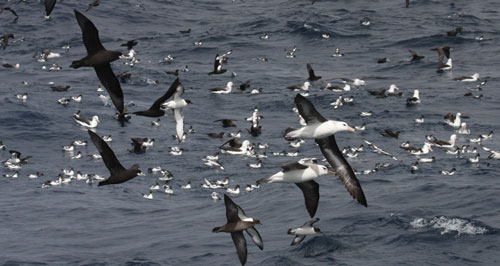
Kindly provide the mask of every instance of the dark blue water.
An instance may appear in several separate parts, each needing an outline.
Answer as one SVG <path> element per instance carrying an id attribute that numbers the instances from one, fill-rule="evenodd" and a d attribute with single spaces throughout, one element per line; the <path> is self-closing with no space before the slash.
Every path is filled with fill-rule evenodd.
<path id="1" fill-rule="evenodd" d="M 174 115 L 162 118 L 160 128 L 151 127 L 151 118 L 135 117 L 124 127 L 113 118 L 114 106 L 104 105 L 97 95 L 98 79 L 91 68 L 69 69 L 70 62 L 86 55 L 79 29 L 72 10 L 85 11 L 88 2 L 68 1 L 57 3 L 50 20 L 44 19 L 43 4 L 36 1 L 23 2 L 3 1 L 2 6 L 10 5 L 21 16 L 16 22 L 8 12 L 0 13 L 0 35 L 13 32 L 16 37 L 0 55 L 1 63 L 20 64 L 20 69 L 0 68 L 0 138 L 7 147 L 34 157 L 22 168 L 17 179 L 2 177 L 0 183 L 0 264 L 10 265 L 238 265 L 237 256 L 229 234 L 212 234 L 211 228 L 226 223 L 223 201 L 213 202 L 210 196 L 212 190 L 200 188 L 203 178 L 214 180 L 230 176 L 230 186 L 249 184 L 278 172 L 281 164 L 304 157 L 322 157 L 319 150 L 311 139 L 300 147 L 298 157 L 271 156 L 272 152 L 294 151 L 281 136 L 285 128 L 298 125 L 297 115 L 292 112 L 294 95 L 285 87 L 305 82 L 307 63 L 311 63 L 319 76 L 359 78 L 366 76 L 367 86 L 341 94 L 354 97 L 354 102 L 334 110 L 330 105 L 341 93 L 319 91 L 324 82 L 314 81 L 309 98 L 325 117 L 344 121 L 354 126 L 366 123 L 366 130 L 354 134 L 345 132 L 336 135 L 339 146 L 358 146 L 368 140 L 397 157 L 398 161 L 372 152 L 365 143 L 365 151 L 348 162 L 359 171 L 371 169 L 379 162 L 392 164 L 369 175 L 358 174 L 369 205 L 366 209 L 353 201 L 337 177 L 325 176 L 319 178 L 321 197 L 317 214 L 322 233 L 293 248 L 287 230 L 309 220 L 300 191 L 292 184 L 265 184 L 255 191 L 231 197 L 251 216 L 260 219 L 264 225 L 258 227 L 264 241 L 264 251 L 259 251 L 248 238 L 248 265 L 443 265 L 499 265 L 500 237 L 499 160 L 486 159 L 489 154 L 468 140 L 491 131 L 500 133 L 498 74 L 500 26 L 498 1 L 439 1 L 422 0 L 412 1 L 409 9 L 404 8 L 404 1 L 318 1 L 313 6 L 306 0 L 284 1 L 105 1 L 85 14 L 94 22 L 106 49 L 126 51 L 120 44 L 132 39 L 139 40 L 135 50 L 140 61 L 132 67 L 121 60 L 111 64 L 116 74 L 129 70 L 133 77 L 122 84 L 128 111 L 144 110 L 168 88 L 174 77 L 165 73 L 188 65 L 190 72 L 181 72 L 180 79 L 187 88 L 184 97 L 195 103 L 184 109 L 186 129 L 191 126 L 197 131 L 179 146 L 185 149 L 181 156 L 169 155 L 169 147 L 176 145 Z M 61 147 L 77 139 L 90 141 L 87 133 L 70 118 L 78 109 L 86 118 L 97 114 L 102 122 L 96 130 L 99 135 L 113 135 L 111 146 L 125 167 L 139 162 L 142 170 L 159 165 L 173 172 L 173 195 L 155 191 L 153 201 L 142 197 L 157 180 L 158 175 L 148 174 L 119 185 L 100 187 L 76 180 L 66 185 L 41 189 L 42 182 L 56 179 L 61 169 L 73 169 L 108 177 L 108 172 L 103 163 L 86 156 L 97 152 L 93 145 L 77 149 L 85 156 L 74 160 Z M 421 147 L 428 133 L 446 141 L 456 130 L 444 124 L 443 116 L 449 112 L 466 114 L 470 135 L 458 135 L 457 146 L 477 147 L 481 156 L 478 165 L 466 161 L 474 154 L 465 154 L 459 159 L 434 146 L 435 163 L 421 164 L 415 175 L 409 169 L 417 158 L 397 146 L 404 140 Z M 269 144 L 262 169 L 250 169 L 245 165 L 256 160 L 243 156 L 220 155 L 226 171 L 220 173 L 201 164 L 203 156 L 217 152 L 222 140 L 208 139 L 206 132 L 235 132 L 243 129 L 242 139 Z M 207 89 L 224 86 L 229 80 L 238 85 L 251 79 L 251 88 L 263 88 L 263 93 L 255 95 L 211 95 Z M 437 53 L 429 49 L 441 45 L 452 46 L 453 70 L 443 74 L 436 73 Z M 489 82 L 475 95 L 484 94 L 480 100 L 462 96 L 478 83 L 460 83 L 451 78 L 477 73 Z M 262 116 L 263 134 L 253 138 L 243 130 L 251 125 L 243 120 L 250 115 L 257 105 Z M 222 54 L 231 49 L 233 53 L 227 65 L 228 74 L 208 76 L 216 53 Z M 139 155 L 128 152 L 131 136 L 156 138 L 154 147 Z M 368 94 L 367 90 L 388 88 L 391 83 L 400 87 L 404 96 L 379 99 Z M 33 55 L 46 49 L 61 53 L 61 57 L 38 63 Z M 414 89 L 420 89 L 422 103 L 414 107 L 406 107 L 406 98 L 411 96 Z M 82 103 L 57 104 L 57 99 L 82 93 Z M 226 130 L 212 120 L 233 118 L 238 127 Z M 401 131 L 399 139 L 389 139 L 378 134 L 388 128 Z M 483 142 L 484 146 L 499 151 L 498 134 Z M 52 92 L 49 83 L 72 86 L 68 92 Z M 410 63 L 409 48 L 426 57 L 420 62 Z M 445 32 L 463 26 L 463 34 L 448 38 Z M 441 176 L 438 171 L 457 168 L 454 176 Z M 286 58 L 285 50 L 297 48 L 296 58 Z M 30 179 L 26 176 L 37 171 L 45 173 L 40 179 Z M 28 92 L 27 102 L 18 101 L 15 95 Z M 190 190 L 180 189 L 189 179 L 195 187 Z M 425 115 L 425 124 L 416 125 L 412 120 Z M 331 57 L 337 47 L 344 53 L 344 57 Z M 358 116 L 361 111 L 374 111 L 371 117 Z M 46 71 L 55 62 L 63 70 Z M 366 16 L 371 22 L 370 27 L 359 24 Z M 390 58 L 386 64 L 377 64 L 377 58 Z M 187 36 L 178 32 L 189 28 L 193 29 Z M 0 157 L 8 159 L 8 151 L 0 151 Z M 176 58 L 170 62 L 163 60 L 169 54 Z M 258 38 L 265 33 L 270 34 L 267 41 Z M 202 46 L 194 46 L 194 41 L 203 41 Z M 3 167 L 2 175 L 13 172 Z M 61 47 L 71 45 L 67 54 Z"/>

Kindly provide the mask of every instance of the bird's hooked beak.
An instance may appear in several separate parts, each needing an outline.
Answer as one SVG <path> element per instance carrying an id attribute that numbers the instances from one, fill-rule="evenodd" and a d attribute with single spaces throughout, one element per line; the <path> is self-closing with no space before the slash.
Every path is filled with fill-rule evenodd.
<path id="1" fill-rule="evenodd" d="M 337 174 L 333 171 L 329 171 L 328 169 L 328 174 L 334 175 Z"/>
<path id="2" fill-rule="evenodd" d="M 352 128 L 353 127 L 348 126 L 347 130 L 354 133 L 355 131 L 356 133 L 356 129 Z"/>

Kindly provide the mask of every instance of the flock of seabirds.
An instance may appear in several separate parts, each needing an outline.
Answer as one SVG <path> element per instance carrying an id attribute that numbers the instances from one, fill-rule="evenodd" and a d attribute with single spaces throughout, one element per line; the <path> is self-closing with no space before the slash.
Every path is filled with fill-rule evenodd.
<path id="1" fill-rule="evenodd" d="M 320 229 L 313 226 L 320 218 L 314 218 L 319 203 L 319 184 L 314 180 L 320 176 L 329 174 L 338 176 L 351 196 L 363 206 L 368 207 L 366 198 L 356 174 L 368 174 L 388 165 L 377 164 L 374 169 L 358 172 L 351 167 L 344 156 L 355 157 L 364 150 L 364 146 L 339 148 L 333 134 L 344 131 L 354 132 L 365 130 L 365 125 L 353 127 L 342 121 L 329 120 L 323 116 L 307 98 L 311 84 L 316 81 L 324 81 L 321 76 L 316 76 L 311 65 L 307 64 L 308 77 L 304 84 L 291 86 L 287 89 L 299 92 L 294 99 L 301 127 L 285 129 L 283 137 L 292 147 L 297 148 L 307 139 L 313 139 L 331 168 L 318 164 L 318 158 L 305 158 L 282 165 L 280 171 L 269 177 L 257 180 L 255 184 L 247 185 L 245 191 L 250 192 L 264 183 L 294 183 L 303 193 L 306 209 L 312 219 L 298 228 L 288 230 L 288 234 L 295 235 L 291 245 L 299 244 L 306 236 L 319 233 Z M 128 59 L 131 66 L 137 60 L 133 47 L 139 43 L 133 40 L 121 45 L 127 47 L 129 54 L 105 49 L 100 41 L 97 28 L 86 16 L 75 9 L 75 17 L 81 29 L 87 54 L 83 59 L 73 61 L 70 67 L 76 69 L 83 67 L 93 67 L 99 80 L 110 96 L 98 95 L 104 99 L 110 99 L 117 111 L 115 117 L 122 122 L 127 122 L 132 118 L 124 106 L 124 98 L 119 79 L 129 78 L 130 74 L 126 71 L 117 76 L 113 72 L 110 63 L 119 59 Z M 111 174 L 108 178 L 76 172 L 72 169 L 63 169 L 57 180 L 47 181 L 41 187 L 59 186 L 75 180 L 83 180 L 91 184 L 96 180 L 100 181 L 97 186 L 119 184 L 143 174 L 136 163 L 129 168 L 123 166 L 107 143 L 111 141 L 111 136 L 99 136 L 94 131 L 100 122 L 98 116 L 89 119 L 82 116 L 79 111 L 73 115 L 74 121 L 80 126 L 89 128 L 88 133 L 99 153 L 91 155 L 93 159 L 101 159 Z M 255 226 L 260 224 L 259 220 L 248 216 L 228 195 L 240 193 L 240 185 L 229 189 L 229 177 L 223 180 L 211 181 L 205 178 L 202 188 L 215 189 L 225 188 L 228 193 L 224 195 L 227 223 L 221 226 L 213 228 L 213 232 L 225 232 L 230 233 L 238 254 L 239 261 L 244 265 L 247 259 L 247 248 L 243 230 L 247 233 L 258 248 L 263 249 L 263 241 Z M 131 113 L 138 116 L 158 118 L 166 115 L 165 108 L 173 111 L 176 127 L 175 139 L 180 143 L 186 140 L 182 111 L 192 102 L 183 98 L 184 86 L 177 77 L 165 93 L 154 102 L 149 109 Z M 471 163 L 477 163 L 480 156 L 475 146 L 471 151 L 468 145 L 458 146 L 456 142 L 457 134 L 452 134 L 449 140 L 440 140 L 431 135 L 426 136 L 427 141 L 421 148 L 410 145 L 408 141 L 402 143 L 400 147 L 418 157 L 410 169 L 412 173 L 417 172 L 419 163 L 427 163 L 435 161 L 435 157 L 424 157 L 433 151 L 432 146 L 445 148 L 447 153 L 459 156 L 467 153 L 476 154 L 467 160 Z M 263 159 L 267 157 L 266 153 L 258 154 L 254 148 L 265 149 L 267 144 L 254 144 L 247 140 L 240 142 L 241 131 L 230 134 L 232 138 L 220 146 L 222 153 L 233 155 L 243 155 L 257 158 L 257 163 L 247 165 L 252 168 L 260 168 Z M 160 173 L 159 181 L 166 182 L 162 187 L 158 182 L 150 187 L 150 193 L 142 195 L 150 200 L 154 197 L 152 191 L 163 189 L 168 194 L 173 194 L 173 188 L 167 183 L 174 177 L 170 172 L 160 167 L 148 169 L 153 173 Z M 22 165 L 27 163 L 31 156 L 22 158 L 19 151 L 9 150 L 11 157 L 2 163 L 14 172 L 3 176 L 10 178 L 17 178 Z M 342 78 L 338 85 L 327 84 L 319 90 L 344 92 L 367 85 L 364 80 Z M 444 121 L 459 134 L 471 134 L 464 120 L 468 117 L 459 113 L 451 114 L 444 116 Z M 239 89 L 233 90 L 233 82 L 229 81 L 226 87 L 209 89 L 211 93 L 218 94 L 236 93 L 241 94 L 249 93 L 254 94 L 261 93 L 263 89 L 254 89 L 249 92 L 250 82 L 248 81 L 240 85 Z M 440 46 L 432 49 L 438 52 L 438 71 L 449 71 L 452 67 L 451 50 L 450 46 Z M 493 131 L 468 140 L 490 154 L 489 158 L 500 159 L 500 151 L 495 151 L 483 145 L 481 140 L 493 138 Z M 262 128 L 259 124 L 262 118 L 256 106 L 253 114 L 245 120 L 251 123 L 248 133 L 254 137 L 260 135 Z M 226 73 L 224 66 L 227 62 L 232 50 L 222 55 L 216 54 L 213 69 L 208 75 L 216 75 Z M 154 139 L 146 138 L 132 138 L 133 146 L 130 152 L 143 153 L 154 144 Z M 378 90 L 368 90 L 369 94 L 379 97 L 397 97 L 402 95 L 397 86 L 393 84 L 388 89 Z M 480 81 L 479 73 L 454 79 L 458 81 L 471 83 L 480 82 L 469 90 L 480 91 L 487 81 Z M 204 165 L 223 170 L 218 153 L 204 157 Z M 352 97 L 344 98 L 341 96 L 331 104 L 334 109 L 353 101 Z M 77 140 L 67 146 L 62 149 L 69 152 L 75 151 L 75 147 L 87 145 L 87 141 Z M 376 153 L 398 159 L 365 139 L 366 144 Z M 44 61 L 61 55 L 46 51 L 37 56 L 38 60 Z M 415 90 L 412 97 L 406 100 L 408 105 L 420 104 L 419 90 Z M 71 101 L 81 102 L 81 95 L 68 98 L 62 98 L 57 101 L 64 106 Z M 45 1 L 46 19 L 50 15 L 57 1 Z M 0 38 L 3 49 L 7 48 L 9 39 L 14 39 L 14 34 L 9 33 Z M 236 127 L 231 119 L 221 119 L 213 122 L 221 122 L 224 128 Z M 388 129 L 380 134 L 390 138 L 398 138 L 399 132 Z M 182 155 L 183 148 L 171 147 L 170 155 Z M 411 60 L 416 61 L 425 58 L 410 50 Z M 67 91 L 71 86 L 55 86 L 51 87 L 55 91 Z M 226 136 L 225 132 L 207 134 L 212 138 L 222 138 Z M 17 13 L 9 7 L 0 8 L 0 14 L 4 11 L 9 11 L 17 18 Z M 457 171 L 453 169 L 440 171 L 442 175 L 452 175 Z M 447 33 L 450 37 L 461 33 L 461 27 Z M 272 155 L 295 156 L 299 153 L 279 152 Z M 99 0 L 90 3 L 87 11 L 99 5 Z M 37 178 L 44 175 L 39 172 L 27 175 L 30 178 Z M 20 100 L 25 101 L 28 95 L 24 93 L 15 96 Z M 184 69 L 166 73 L 178 76 L 179 71 L 188 71 L 187 65 Z M 220 195 L 214 191 L 211 195 L 214 200 L 221 200 Z M 7 68 L 19 68 L 19 65 L 2 64 Z M 414 120 L 415 123 L 424 123 L 424 116 Z M 287 52 L 287 56 L 294 56 L 296 48 Z M 159 119 L 152 121 L 152 126 L 159 126 Z M 71 158 L 78 159 L 83 155 L 79 152 Z M 370 116 L 372 112 L 362 112 L 360 116 Z M 191 189 L 190 181 L 181 189 Z M 377 63 L 385 63 L 387 58 L 380 58 Z M 343 56 L 338 48 L 334 56 Z M 6 150 L 5 145 L 0 142 L 0 149 Z M 189 34 L 189 29 L 180 31 L 183 34 Z M 479 98 L 470 92 L 466 96 Z M 266 40 L 269 35 L 262 35 L 261 39 Z M 188 132 L 193 134 L 194 130 L 191 126 Z M 102 86 L 97 91 L 103 92 Z M 406 1 L 407 8 L 410 1 Z"/>

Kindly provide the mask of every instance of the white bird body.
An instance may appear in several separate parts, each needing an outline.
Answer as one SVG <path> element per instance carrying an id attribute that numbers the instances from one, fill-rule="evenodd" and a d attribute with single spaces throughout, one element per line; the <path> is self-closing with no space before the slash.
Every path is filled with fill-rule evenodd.
<path id="1" fill-rule="evenodd" d="M 174 109 L 178 109 L 186 107 L 188 104 L 184 99 L 178 98 L 164 103 L 161 105 L 165 108 Z"/>
<path id="2" fill-rule="evenodd" d="M 99 116 L 93 116 L 92 120 L 90 121 L 86 119 L 84 119 L 79 116 L 73 116 L 74 119 L 79 125 L 90 128 L 94 128 L 97 127 L 97 126 L 100 121 L 98 117 Z"/>
<path id="3" fill-rule="evenodd" d="M 348 131 L 355 132 L 355 130 L 347 125 L 347 123 L 339 121 L 328 120 L 328 121 L 322 123 L 318 123 L 305 126 L 299 129 L 293 130 L 286 134 L 285 139 L 289 140 L 293 140 L 298 138 L 303 139 L 307 138 L 311 139 L 315 139 L 327 137 L 341 131 Z"/>
<path id="4" fill-rule="evenodd" d="M 298 235 L 310 235 L 317 234 L 317 233 L 313 227 L 301 227 L 294 229 L 290 229 L 289 233 L 291 234 Z"/>
<path id="5" fill-rule="evenodd" d="M 288 171 L 281 171 L 267 178 L 260 180 L 261 182 L 272 183 L 282 182 L 283 183 L 300 183 L 309 181 L 314 179 L 322 175 L 330 173 L 329 172 L 326 166 L 314 164 L 306 163 L 301 163 L 308 167 L 304 169 L 296 169 Z"/>

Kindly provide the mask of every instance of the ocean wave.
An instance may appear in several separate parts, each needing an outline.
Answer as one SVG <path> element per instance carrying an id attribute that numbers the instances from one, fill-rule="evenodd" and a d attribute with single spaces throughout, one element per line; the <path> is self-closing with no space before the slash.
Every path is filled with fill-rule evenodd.
<path id="1" fill-rule="evenodd" d="M 494 229 L 490 228 L 475 221 L 471 221 L 467 219 L 463 218 L 454 218 L 443 216 L 437 216 L 430 219 L 422 218 L 416 218 L 410 222 L 411 227 L 415 229 L 430 228 L 439 229 L 441 234 L 442 235 L 450 233 L 454 233 L 458 236 L 465 234 L 466 235 L 481 235 L 491 233 L 493 233 Z"/>
<path id="2" fill-rule="evenodd" d="M 309 241 L 307 241 L 294 250 L 302 253 L 304 257 L 314 257 L 333 252 L 333 251 L 341 249 L 341 243 L 333 239 L 333 237 L 326 235 L 322 235 L 311 238 Z"/>

